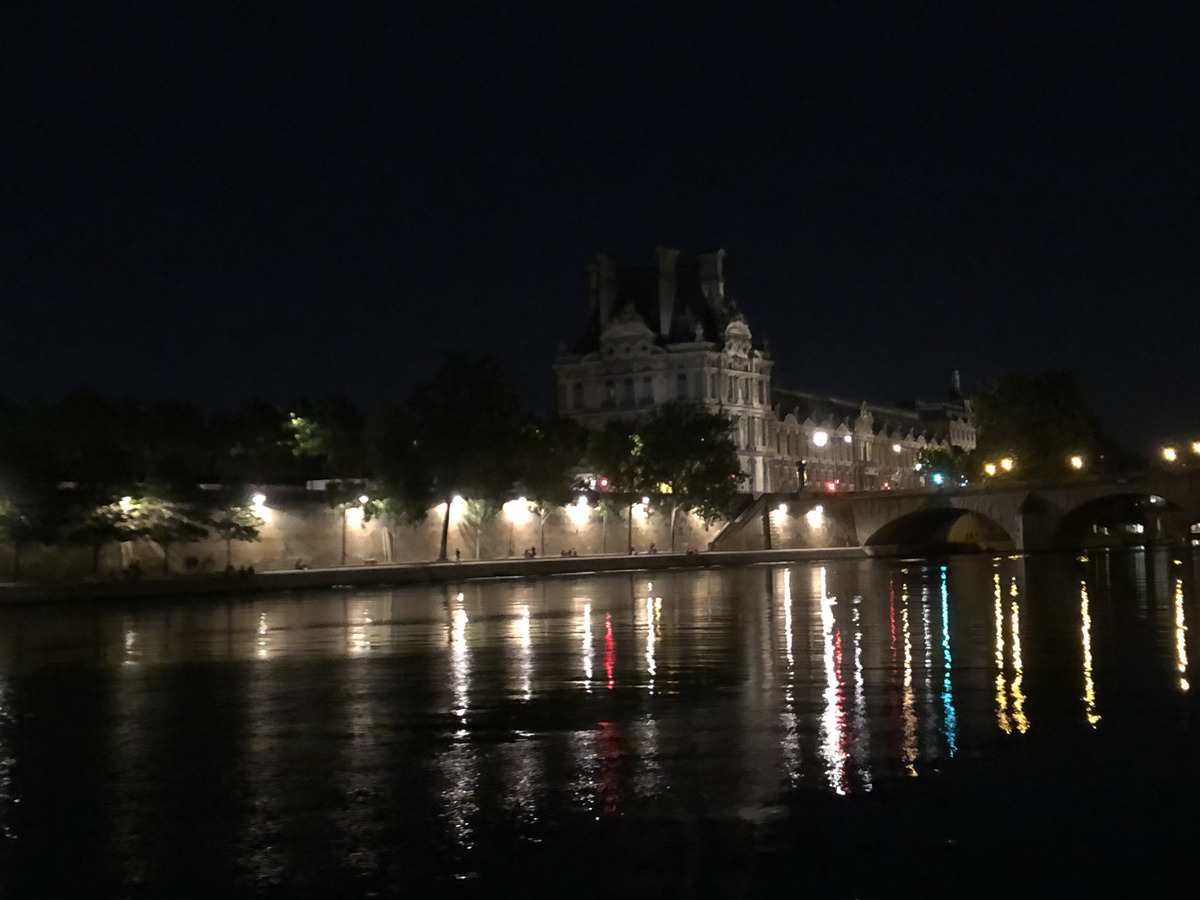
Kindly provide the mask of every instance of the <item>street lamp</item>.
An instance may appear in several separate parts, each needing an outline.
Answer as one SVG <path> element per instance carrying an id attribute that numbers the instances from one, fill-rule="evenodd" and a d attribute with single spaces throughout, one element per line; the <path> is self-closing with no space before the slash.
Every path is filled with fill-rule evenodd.
<path id="1" fill-rule="evenodd" d="M 1161 451 L 1162 458 L 1167 462 L 1172 463 L 1176 461 L 1178 456 L 1176 448 L 1172 446 L 1164 446 Z"/>
<path id="2" fill-rule="evenodd" d="M 985 464 L 984 469 L 986 475 L 990 476 L 994 476 L 997 471 L 997 467 L 995 463 L 990 462 Z"/>
<path id="3" fill-rule="evenodd" d="M 1072 455 L 1069 459 L 1069 463 L 1072 469 L 1078 471 L 1083 469 L 1084 463 L 1082 456 L 1078 455 Z"/>
<path id="4" fill-rule="evenodd" d="M 1012 471 L 1014 464 L 1013 458 L 1006 457 L 1000 461 L 1000 466 L 1004 471 L 1008 472 Z"/>

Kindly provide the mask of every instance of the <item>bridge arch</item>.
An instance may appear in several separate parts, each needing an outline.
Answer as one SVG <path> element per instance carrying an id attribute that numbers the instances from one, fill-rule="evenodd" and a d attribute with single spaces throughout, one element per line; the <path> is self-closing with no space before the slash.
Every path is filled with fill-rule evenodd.
<path id="1" fill-rule="evenodd" d="M 1055 531 L 1055 538 L 1059 542 L 1076 546 L 1080 543 L 1110 545 L 1173 542 L 1186 540 L 1194 514 L 1178 503 L 1157 494 L 1146 492 L 1121 491 L 1089 499 L 1066 512 L 1061 518 Z"/>
<path id="2" fill-rule="evenodd" d="M 943 552 L 1012 552 L 1015 546 L 1012 535 L 992 518 L 973 510 L 949 506 L 939 506 L 921 509 L 893 519 L 876 530 L 864 543 L 864 548 L 872 555 L 892 555 L 925 554 Z"/>

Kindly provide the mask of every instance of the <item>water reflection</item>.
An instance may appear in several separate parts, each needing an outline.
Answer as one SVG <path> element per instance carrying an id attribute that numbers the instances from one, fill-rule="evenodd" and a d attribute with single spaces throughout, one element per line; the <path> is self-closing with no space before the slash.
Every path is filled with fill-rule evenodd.
<path id="1" fill-rule="evenodd" d="M 951 676 L 952 664 L 952 657 L 950 640 L 949 595 L 947 580 L 947 566 L 940 566 L 940 584 L 942 635 L 943 674 L 942 691 L 942 718 L 943 734 L 947 745 L 949 757 L 953 757 L 957 751 L 957 715 L 955 710 Z"/>
<path id="2" fill-rule="evenodd" d="M 11 836 L 23 770 L 41 765 L 85 767 L 76 748 L 37 743 L 12 711 L 14 687 L 58 668 L 92 669 L 104 714 L 79 725 L 79 744 L 103 747 L 104 769 L 94 775 L 105 851 L 124 886 L 155 885 L 171 869 L 154 831 L 160 819 L 213 820 L 229 844 L 207 853 L 232 860 L 242 879 L 260 889 L 289 883 L 306 852 L 317 846 L 339 870 L 360 875 L 386 870 L 404 842 L 454 856 L 462 873 L 500 827 L 533 834 L 570 816 L 753 819 L 785 806 L 797 789 L 842 794 L 891 789 L 897 779 L 928 775 L 949 759 L 990 753 L 998 732 L 1021 735 L 1031 729 L 1029 685 L 1033 683 L 1038 734 L 1049 733 L 1060 708 L 1088 738 L 1101 721 L 1098 695 L 1109 717 L 1123 700 L 1108 678 L 1143 679 L 1152 671 L 1173 698 L 1188 690 L 1187 621 L 1194 583 L 1135 554 L 1111 562 L 982 560 L 797 564 L 772 569 L 684 572 L 647 581 L 621 576 L 473 585 L 458 591 L 379 591 L 76 611 L 42 618 L 14 610 L 0 611 L 0 832 Z M 164 771 L 196 772 L 206 798 L 181 797 Z M 1141 605 L 1154 628 L 1095 630 Z M 1148 568 L 1156 582 L 1152 602 L 1146 586 Z"/>
<path id="3" fill-rule="evenodd" d="M 1185 623 L 1183 583 L 1182 579 L 1176 578 L 1175 583 L 1174 603 L 1175 627 L 1176 667 L 1179 674 L 1179 684 L 1181 689 L 1185 691 L 1189 690 L 1190 686 L 1187 675 L 1188 663 L 1186 640 L 1187 627 Z"/>
<path id="4" fill-rule="evenodd" d="M 1088 595 L 1086 582 L 1081 580 L 1080 585 L 1081 611 L 1081 626 L 1084 692 L 1083 696 L 1085 716 L 1088 723 L 1094 728 L 1099 722 L 1101 717 L 1096 711 L 1096 698 L 1093 677 L 1093 661 L 1091 641 L 1091 620 Z"/>

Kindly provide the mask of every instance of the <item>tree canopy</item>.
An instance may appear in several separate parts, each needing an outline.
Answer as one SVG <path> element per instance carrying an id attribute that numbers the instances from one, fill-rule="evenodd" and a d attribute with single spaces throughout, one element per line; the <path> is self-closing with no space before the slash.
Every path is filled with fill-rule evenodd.
<path id="1" fill-rule="evenodd" d="M 985 466 L 1007 458 L 1013 460 L 1013 475 L 1023 478 L 1056 478 L 1072 473 L 1071 456 L 1080 456 L 1090 471 L 1098 471 L 1102 457 L 1106 459 L 1110 473 L 1129 464 L 1129 455 L 1104 435 L 1098 418 L 1092 409 L 1075 374 L 1069 371 L 1051 371 L 1036 375 L 1009 373 L 994 381 L 973 402 L 973 413 L 978 432 L 977 448 L 972 455 L 976 477 L 982 474 Z"/>

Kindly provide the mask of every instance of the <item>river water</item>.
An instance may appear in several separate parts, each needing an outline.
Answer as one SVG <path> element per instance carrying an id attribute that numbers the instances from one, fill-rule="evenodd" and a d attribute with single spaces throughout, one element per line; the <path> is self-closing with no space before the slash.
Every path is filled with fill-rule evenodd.
<path id="1" fill-rule="evenodd" d="M 210 897 L 493 896 L 518 888 L 529 896 L 1004 895 L 1027 889 L 1097 893 L 1118 879 L 1135 879 L 1141 894 L 1192 889 L 1200 722 L 1190 685 L 1189 628 L 1198 615 L 1196 565 L 1169 551 L 1131 551 L 1099 555 L 844 561 L 712 570 L 485 582 L 418 588 L 0 610 L 0 893 L 15 897 Z"/>

